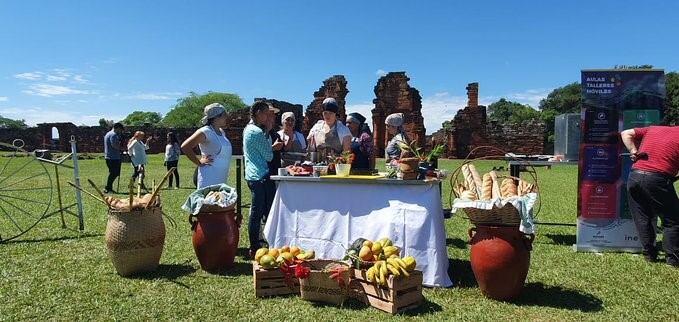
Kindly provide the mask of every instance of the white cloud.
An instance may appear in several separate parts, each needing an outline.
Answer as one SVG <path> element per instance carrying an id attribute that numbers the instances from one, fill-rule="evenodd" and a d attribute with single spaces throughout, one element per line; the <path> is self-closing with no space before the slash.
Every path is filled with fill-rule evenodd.
<path id="1" fill-rule="evenodd" d="M 85 79 L 83 75 L 74 75 L 72 79 L 73 81 L 77 83 L 84 84 L 90 82 L 86 79 Z"/>
<path id="2" fill-rule="evenodd" d="M 26 73 L 22 73 L 14 75 L 15 78 L 25 80 L 38 80 L 42 78 L 43 74 L 42 72 L 24 72 Z"/>
<path id="3" fill-rule="evenodd" d="M 59 111 L 52 109 L 36 107 L 15 107 L 11 108 L 0 108 L 0 115 L 13 119 L 24 119 L 27 125 L 32 126 L 41 123 L 70 122 L 76 125 L 88 125 L 92 126 L 97 125 L 100 118 L 119 120 L 123 119 L 125 116 L 110 114 L 99 114 L 97 115 L 85 114 L 77 112 L 69 112 Z"/>
<path id="4" fill-rule="evenodd" d="M 9 100 L 9 98 L 4 96 L 0 96 L 0 102 L 5 102 Z"/>
<path id="5" fill-rule="evenodd" d="M 34 84 L 29 86 L 29 90 L 22 91 L 27 94 L 40 96 L 44 97 L 48 97 L 62 95 L 88 94 L 92 94 L 92 92 L 85 90 L 81 90 L 72 88 L 65 86 L 54 85 L 46 84 Z"/>
<path id="6" fill-rule="evenodd" d="M 375 72 L 376 76 L 381 77 L 387 75 L 387 72 L 382 69 L 379 69 Z"/>
<path id="7" fill-rule="evenodd" d="M 68 78 L 66 76 L 48 75 L 47 74 L 46 80 L 49 81 L 66 81 Z"/>
<path id="8" fill-rule="evenodd" d="M 524 104 L 530 105 L 532 107 L 537 109 L 539 105 L 540 100 L 546 98 L 550 92 L 552 92 L 554 88 L 549 88 L 547 89 L 530 89 L 523 92 L 514 93 L 507 95 L 507 99 L 518 102 Z"/>
<path id="9" fill-rule="evenodd" d="M 149 100 L 173 100 L 178 98 L 183 93 L 175 92 L 161 92 L 159 93 L 141 93 L 129 95 L 122 97 L 126 99 Z"/>

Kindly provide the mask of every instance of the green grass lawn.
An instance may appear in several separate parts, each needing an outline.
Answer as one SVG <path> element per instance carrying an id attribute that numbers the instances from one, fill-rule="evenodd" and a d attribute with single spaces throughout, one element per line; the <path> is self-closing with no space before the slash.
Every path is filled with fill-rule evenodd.
<path id="1" fill-rule="evenodd" d="M 648 264 L 638 255 L 618 253 L 576 253 L 571 249 L 575 239 L 575 226 L 538 226 L 526 288 L 521 297 L 512 302 L 500 302 L 487 299 L 480 293 L 469 264 L 468 221 L 458 216 L 445 221 L 450 268 L 449 273 L 456 285 L 450 289 L 424 289 L 425 304 L 418 310 L 394 317 L 372 308 L 351 302 L 341 308 L 310 303 L 293 296 L 255 299 L 250 264 L 245 258 L 237 257 L 236 268 L 223 275 L 210 275 L 200 269 L 191 244 L 191 233 L 186 214 L 179 208 L 194 186 L 190 177 L 194 170 L 184 158 L 179 163 L 183 189 L 162 191 L 163 210 L 178 223 L 176 227 L 167 226 L 167 237 L 160 267 L 156 272 L 132 278 L 118 277 L 106 253 L 104 235 L 107 218 L 105 206 L 84 195 L 85 233 L 78 233 L 76 219 L 67 216 L 68 229 L 62 229 L 59 217 L 55 216 L 40 221 L 35 227 L 19 238 L 0 245 L 0 320 L 220 320 L 336 320 L 349 321 L 419 319 L 443 321 L 477 320 L 560 321 L 601 320 L 618 321 L 628 320 L 655 321 L 679 320 L 679 270 L 663 264 Z M 575 223 L 577 171 L 576 166 L 558 166 L 551 169 L 538 168 L 542 198 L 542 208 L 537 220 L 543 222 Z M 107 173 L 104 159 L 80 161 L 82 182 L 91 179 L 103 186 Z M 161 155 L 151 155 L 148 178 L 160 179 L 164 173 Z M 60 171 L 66 204 L 74 201 L 74 190 L 63 186 L 73 176 L 66 168 Z M 487 161 L 479 163 L 480 172 L 507 163 Z M 459 165 L 459 161 L 441 160 L 440 167 L 452 170 Z M 26 201 L 21 204 L 30 213 L 41 211 L 39 205 Z M 247 232 L 244 224 L 241 230 L 240 248 L 247 247 Z M 39 197 L 40 191 L 26 190 L 22 197 L 29 200 Z M 11 223 L 0 219 L 0 234 L 11 229 Z M 448 183 L 444 187 L 444 206 L 448 209 Z M 131 174 L 130 164 L 123 164 L 124 178 Z M 250 192 L 243 191 L 244 204 L 249 204 Z M 235 164 L 230 177 L 235 187 Z M 54 169 L 50 166 L 49 171 L 54 181 Z"/>

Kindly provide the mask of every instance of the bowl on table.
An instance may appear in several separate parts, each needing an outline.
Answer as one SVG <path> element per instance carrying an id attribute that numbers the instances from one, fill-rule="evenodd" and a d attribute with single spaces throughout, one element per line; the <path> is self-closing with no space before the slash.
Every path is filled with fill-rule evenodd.
<path id="1" fill-rule="evenodd" d="M 313 174 L 314 176 L 318 176 L 327 175 L 328 170 L 328 166 L 326 165 L 324 166 L 313 166 Z"/>

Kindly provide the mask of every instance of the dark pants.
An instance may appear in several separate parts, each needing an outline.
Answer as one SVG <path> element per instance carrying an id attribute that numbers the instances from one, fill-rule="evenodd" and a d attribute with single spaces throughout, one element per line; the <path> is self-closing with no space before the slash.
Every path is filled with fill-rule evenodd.
<path id="1" fill-rule="evenodd" d="M 661 217 L 663 225 L 663 247 L 667 255 L 668 263 L 679 265 L 679 199 L 674 188 L 672 177 L 663 174 L 637 171 L 633 170 L 629 176 L 627 187 L 629 196 L 629 206 L 642 244 L 644 255 L 651 257 L 657 256 L 658 251 L 655 245 L 656 233 L 654 229 L 656 217 Z"/>
<path id="2" fill-rule="evenodd" d="M 173 168 L 175 168 L 168 178 L 168 187 L 169 189 L 172 185 L 173 176 L 175 179 L 177 189 L 179 186 L 179 175 L 177 165 L 178 167 L 178 160 L 174 160 L 176 161 L 167 161 L 165 162 L 166 168 L 168 171 Z"/>
<path id="3" fill-rule="evenodd" d="M 112 191 L 112 185 L 116 178 L 120 175 L 121 167 L 121 160 L 106 159 L 106 164 L 108 168 L 109 172 L 108 178 L 107 181 L 105 188 L 108 191 Z"/>
<path id="4" fill-rule="evenodd" d="M 143 189 L 147 189 L 146 188 L 144 184 L 144 175 L 145 169 L 143 164 L 138 165 L 134 165 L 132 162 L 132 164 L 134 171 L 131 178 L 136 181 L 137 177 L 141 175 L 141 186 Z"/>
<path id="5" fill-rule="evenodd" d="M 266 179 L 255 181 L 246 181 L 251 192 L 251 204 L 248 231 L 251 250 L 256 250 L 261 247 L 260 234 L 261 226 L 265 223 L 272 204 L 276 189 L 274 182 L 267 177 Z"/>

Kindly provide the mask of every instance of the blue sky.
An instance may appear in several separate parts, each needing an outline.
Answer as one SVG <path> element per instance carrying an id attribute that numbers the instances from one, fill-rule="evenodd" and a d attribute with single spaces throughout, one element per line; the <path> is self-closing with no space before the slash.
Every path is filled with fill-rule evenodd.
<path id="1" fill-rule="evenodd" d="M 407 71 L 411 85 L 419 90 L 423 98 L 423 112 L 428 134 L 434 131 L 466 103 L 465 85 L 470 82 L 480 82 L 481 103 L 489 104 L 503 97 L 534 106 L 554 88 L 579 80 L 581 68 L 610 68 L 617 64 L 651 64 L 668 72 L 679 70 L 679 23 L 675 22 L 679 6 L 676 1 L 284 1 L 58 1 L 3 0 L 0 6 L 0 116 L 26 120 L 28 124 L 57 121 L 94 125 L 100 117 L 119 120 L 134 110 L 156 111 L 165 114 L 178 98 L 189 92 L 223 91 L 239 94 L 248 105 L 257 97 L 269 97 L 307 106 L 324 79 L 336 74 L 344 74 L 348 81 L 347 109 L 368 114 L 374 98 L 373 88 L 382 72 Z"/>

